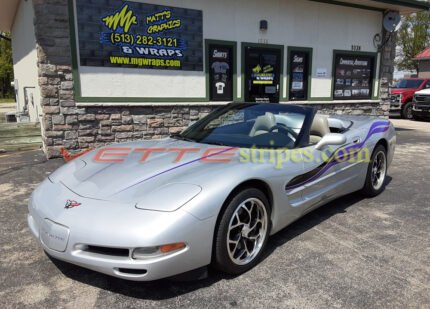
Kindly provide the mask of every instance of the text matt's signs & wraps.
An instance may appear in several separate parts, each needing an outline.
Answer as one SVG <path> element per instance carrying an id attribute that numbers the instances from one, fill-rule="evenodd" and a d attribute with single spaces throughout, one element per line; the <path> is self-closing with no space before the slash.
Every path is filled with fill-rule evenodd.
<path id="1" fill-rule="evenodd" d="M 128 1 L 106 0 L 76 0 L 77 25 L 79 42 L 80 66 L 129 67 L 137 68 L 200 71 L 203 71 L 203 33 L 202 10 L 197 10 L 157 5 Z"/>

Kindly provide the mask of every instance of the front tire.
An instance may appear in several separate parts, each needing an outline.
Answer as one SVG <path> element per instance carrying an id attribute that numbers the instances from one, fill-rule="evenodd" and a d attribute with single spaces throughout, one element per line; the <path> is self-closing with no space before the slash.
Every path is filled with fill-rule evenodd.
<path id="1" fill-rule="evenodd" d="M 410 120 L 414 119 L 413 118 L 413 112 L 412 114 L 413 107 L 412 102 L 408 102 L 403 108 L 401 114 L 402 118 Z"/>
<path id="2" fill-rule="evenodd" d="M 243 273 L 254 267 L 261 259 L 263 252 L 268 240 L 270 229 L 270 209 L 268 200 L 264 193 L 257 189 L 253 188 L 247 188 L 235 195 L 228 203 L 221 216 L 215 232 L 214 245 L 214 254 L 213 265 L 219 270 L 225 273 L 233 275 L 238 275 Z"/>
<path id="3" fill-rule="evenodd" d="M 368 169 L 365 184 L 362 190 L 363 194 L 368 197 L 374 197 L 380 194 L 384 189 L 385 182 L 387 173 L 387 153 L 385 147 L 381 145 L 378 145 L 372 154 L 372 156 L 368 166 Z"/>

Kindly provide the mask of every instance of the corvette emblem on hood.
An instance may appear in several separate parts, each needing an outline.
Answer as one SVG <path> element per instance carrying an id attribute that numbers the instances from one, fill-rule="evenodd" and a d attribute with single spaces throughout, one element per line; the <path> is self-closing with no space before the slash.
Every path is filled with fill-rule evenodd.
<path id="1" fill-rule="evenodd" d="M 72 200 L 67 200 L 66 204 L 65 205 L 65 209 L 69 209 L 80 206 L 82 204 Z"/>

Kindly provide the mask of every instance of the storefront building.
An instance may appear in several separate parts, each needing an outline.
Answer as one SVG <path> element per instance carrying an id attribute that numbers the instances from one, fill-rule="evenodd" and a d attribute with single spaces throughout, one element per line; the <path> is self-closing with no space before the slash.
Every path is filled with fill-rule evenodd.
<path id="1" fill-rule="evenodd" d="M 27 102 L 28 109 L 33 109 L 33 120 L 41 119 L 45 150 L 48 157 L 59 156 L 61 148 L 77 150 L 109 143 L 164 136 L 181 131 L 188 123 L 205 115 L 218 106 L 232 101 L 313 104 L 323 112 L 383 115 L 388 109 L 385 103 L 388 84 L 392 78 L 395 50 L 393 36 L 385 31 L 383 25 L 384 14 L 389 11 L 408 13 L 429 9 L 428 2 L 410 0 L 388 1 L 349 1 L 240 0 L 194 1 L 153 0 L 133 1 L 101 0 L 36 0 L 20 1 L 8 0 L 0 13 L 0 30 L 11 30 L 14 53 L 15 74 L 18 102 Z"/>

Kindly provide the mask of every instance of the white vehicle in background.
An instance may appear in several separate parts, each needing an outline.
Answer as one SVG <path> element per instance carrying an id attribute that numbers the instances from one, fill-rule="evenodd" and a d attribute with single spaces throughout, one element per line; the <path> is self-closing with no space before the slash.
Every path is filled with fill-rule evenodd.
<path id="1" fill-rule="evenodd" d="M 422 89 L 424 90 L 417 91 L 414 96 L 413 103 L 412 113 L 413 117 L 415 120 L 430 119 L 430 89 Z"/>

